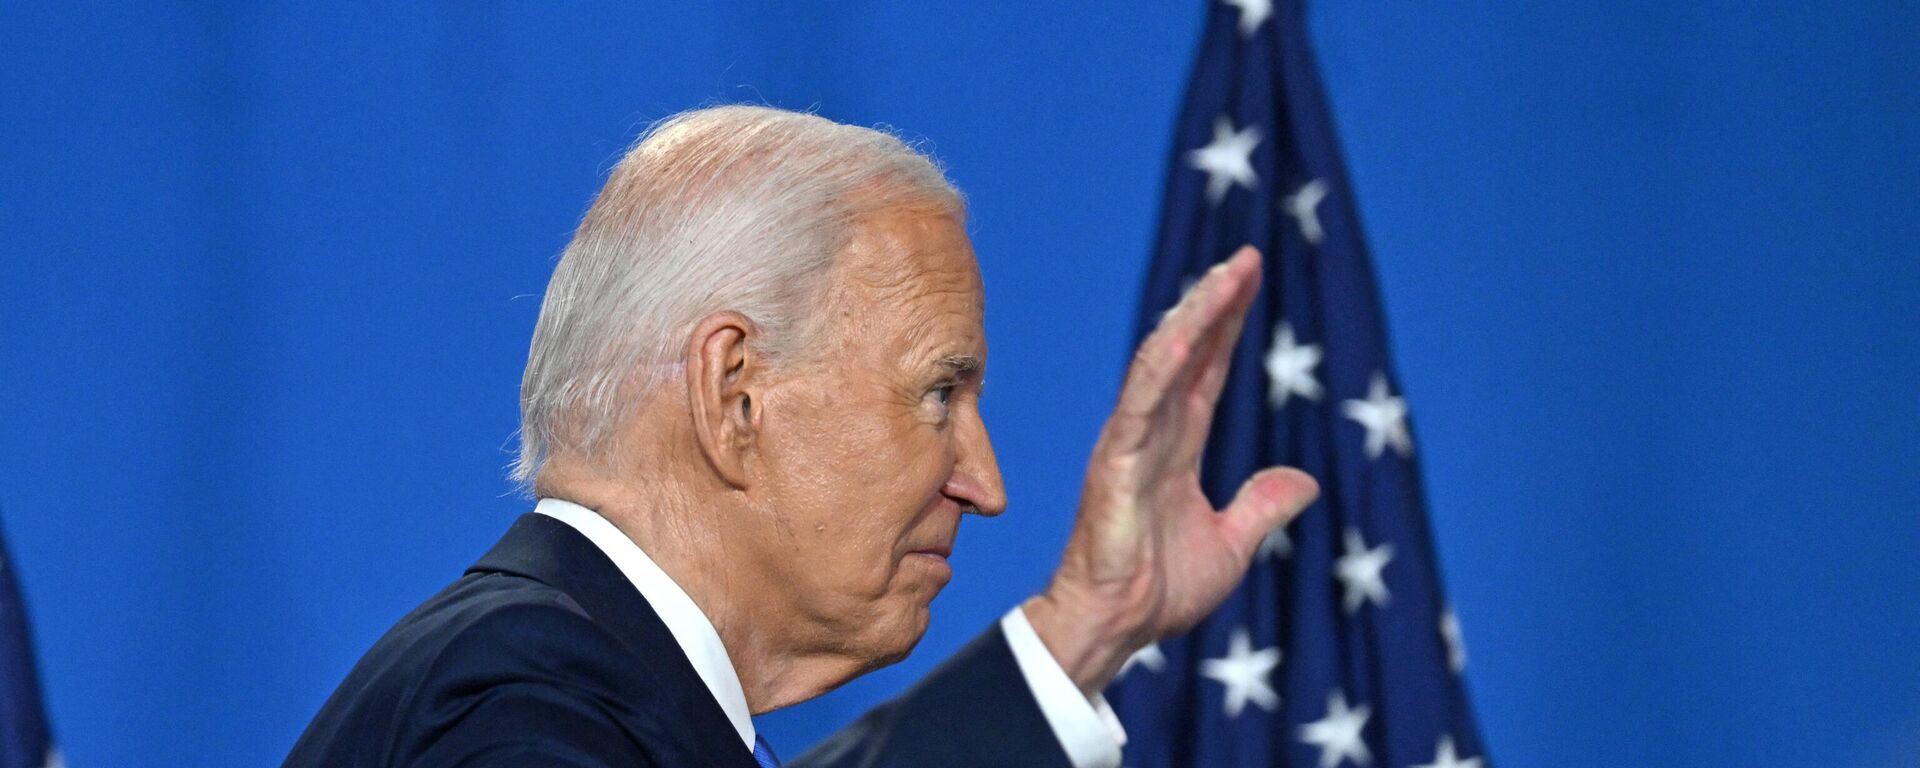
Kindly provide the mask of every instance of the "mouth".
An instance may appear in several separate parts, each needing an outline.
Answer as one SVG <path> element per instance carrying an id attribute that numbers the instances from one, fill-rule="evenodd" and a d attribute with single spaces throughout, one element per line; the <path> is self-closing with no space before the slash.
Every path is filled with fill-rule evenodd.
<path id="1" fill-rule="evenodd" d="M 951 544 L 944 545 L 933 545 L 921 547 L 909 551 L 908 555 L 923 555 L 937 557 L 943 560 L 947 559 L 951 556 L 952 548 Z"/>
<path id="2" fill-rule="evenodd" d="M 908 571 L 933 580 L 936 590 L 950 580 L 954 573 L 952 564 L 948 560 L 951 550 L 951 545 L 922 547 L 910 551 L 902 558 L 900 566 Z M 931 595 L 926 596 L 931 600 Z"/>

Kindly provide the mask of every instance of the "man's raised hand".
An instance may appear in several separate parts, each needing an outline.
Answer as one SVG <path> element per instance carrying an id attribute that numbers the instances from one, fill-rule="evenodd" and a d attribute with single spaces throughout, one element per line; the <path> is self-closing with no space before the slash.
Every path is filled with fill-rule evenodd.
<path id="1" fill-rule="evenodd" d="M 1248 479 L 1225 509 L 1216 511 L 1200 490 L 1200 459 L 1238 338 L 1262 277 L 1260 253 L 1249 245 L 1211 269 L 1163 319 L 1135 353 L 1116 408 L 1103 429 L 1090 462 L 1077 519 L 1061 563 L 1046 591 L 1024 605 L 1029 622 L 1080 689 L 1089 694 L 1106 687 L 1132 652 L 1163 637 L 1188 630 L 1209 614 L 1239 583 L 1264 536 L 1303 510 L 1318 494 L 1317 482 L 1301 471 L 1284 467 L 1265 468 Z"/>

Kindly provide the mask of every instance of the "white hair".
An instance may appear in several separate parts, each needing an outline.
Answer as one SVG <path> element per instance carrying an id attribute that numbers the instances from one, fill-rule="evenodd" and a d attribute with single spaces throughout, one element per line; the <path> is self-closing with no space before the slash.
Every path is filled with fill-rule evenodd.
<path id="1" fill-rule="evenodd" d="M 932 205 L 964 217 L 964 201 L 934 161 L 893 135 L 812 115 L 756 106 L 724 106 L 686 111 L 652 125 L 616 166 L 554 269 L 535 328 L 521 390 L 521 445 L 512 477 L 529 484 L 556 450 L 603 459 L 610 436 L 662 382 L 675 379 L 694 324 L 711 313 L 732 309 L 751 319 L 765 334 L 756 351 L 772 360 L 784 357 L 806 345 L 834 257 L 848 245 L 856 221 L 879 210 L 905 204 Z"/>

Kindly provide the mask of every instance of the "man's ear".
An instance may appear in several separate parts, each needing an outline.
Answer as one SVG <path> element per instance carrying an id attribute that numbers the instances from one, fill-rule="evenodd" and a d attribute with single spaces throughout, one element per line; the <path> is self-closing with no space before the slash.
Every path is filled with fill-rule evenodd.
<path id="1" fill-rule="evenodd" d="M 729 311 L 708 315 L 696 325 L 690 338 L 686 359 L 686 382 L 695 438 L 716 474 L 732 487 L 743 488 L 747 486 L 747 458 L 758 432 L 763 404 L 758 395 L 764 382 L 764 362 L 754 346 L 760 341 L 758 327 L 744 315 Z"/>

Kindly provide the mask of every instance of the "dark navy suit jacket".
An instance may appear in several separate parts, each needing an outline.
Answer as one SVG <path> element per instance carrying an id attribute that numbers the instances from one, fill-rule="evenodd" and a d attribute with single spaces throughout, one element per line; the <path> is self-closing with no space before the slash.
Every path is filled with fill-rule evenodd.
<path id="1" fill-rule="evenodd" d="M 373 646 L 321 709 L 284 762 L 290 768 L 325 767 L 557 766 L 561 767 L 698 766 L 757 768 L 753 758 L 671 635 L 639 591 L 593 543 L 563 522 L 534 512 L 521 517 L 494 548 L 457 581 L 406 616 Z M 909 690 L 788 764 L 791 768 L 913 766 L 1070 766 L 996 625 Z"/>

